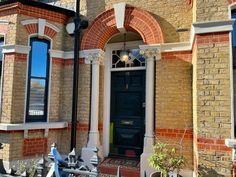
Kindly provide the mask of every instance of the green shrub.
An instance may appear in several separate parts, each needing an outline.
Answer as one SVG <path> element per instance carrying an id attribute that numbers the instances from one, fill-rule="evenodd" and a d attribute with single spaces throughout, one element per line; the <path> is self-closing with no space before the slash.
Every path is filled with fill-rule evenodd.
<path id="1" fill-rule="evenodd" d="M 167 144 L 163 143 L 158 143 L 153 146 L 154 153 L 149 157 L 148 162 L 149 160 L 149 165 L 154 168 L 158 171 L 162 173 L 160 174 L 164 177 L 167 177 L 169 172 L 175 172 L 179 173 L 182 168 L 183 168 L 185 164 L 185 160 L 183 156 L 184 155 L 178 155 L 176 151 L 176 148 L 167 148 Z"/>

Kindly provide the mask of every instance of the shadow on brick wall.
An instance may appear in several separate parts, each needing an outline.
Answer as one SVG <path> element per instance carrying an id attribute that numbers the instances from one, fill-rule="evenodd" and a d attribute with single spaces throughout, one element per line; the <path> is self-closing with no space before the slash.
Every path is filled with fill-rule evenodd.
<path id="1" fill-rule="evenodd" d="M 198 174 L 199 176 L 210 177 L 217 177 L 215 176 L 220 177 L 224 177 L 224 175 L 221 175 L 217 173 L 217 171 L 211 168 L 206 167 L 202 166 L 199 166 L 198 169 Z"/>
<path id="2" fill-rule="evenodd" d="M 180 42 L 180 37 L 178 33 L 176 32 L 176 28 L 170 23 L 165 19 L 161 17 L 158 15 L 154 14 L 150 12 L 149 12 L 157 21 L 160 25 L 163 33 L 164 38 L 164 42 L 166 43 L 171 42 Z"/>

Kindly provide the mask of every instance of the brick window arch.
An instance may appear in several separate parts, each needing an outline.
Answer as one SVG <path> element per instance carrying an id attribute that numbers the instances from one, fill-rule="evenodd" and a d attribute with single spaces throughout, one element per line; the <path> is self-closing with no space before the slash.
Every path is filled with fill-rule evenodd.
<path id="1" fill-rule="evenodd" d="M 161 28 L 159 24 L 153 16 L 148 12 L 138 8 L 130 6 L 126 6 L 125 15 L 124 26 L 126 30 L 139 33 L 143 40 L 145 44 L 154 44 L 163 43 L 164 39 L 163 38 L 163 34 Z M 92 23 L 86 31 L 82 39 L 81 48 L 82 50 L 86 49 L 90 49 L 97 48 L 103 49 L 108 40 L 115 34 L 119 33 L 119 31 L 116 27 L 116 23 L 114 9 L 111 9 L 104 12 L 97 17 Z"/>
<path id="2" fill-rule="evenodd" d="M 45 36 L 51 39 L 53 39 L 55 36 L 60 30 L 59 28 L 52 24 L 48 22 L 44 19 L 28 19 L 30 20 L 25 20 L 20 23 L 25 27 L 25 28 L 30 35 L 34 34 L 38 34 L 40 36 Z"/>

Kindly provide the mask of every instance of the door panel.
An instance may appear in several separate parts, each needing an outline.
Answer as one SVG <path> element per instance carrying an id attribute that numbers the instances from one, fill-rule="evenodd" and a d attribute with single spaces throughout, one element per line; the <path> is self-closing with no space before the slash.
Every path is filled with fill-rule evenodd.
<path id="1" fill-rule="evenodd" d="M 113 129 L 112 136 L 112 142 L 110 151 L 112 155 L 117 155 L 133 157 L 138 157 L 142 152 L 143 147 L 144 129 L 144 122 L 145 108 L 143 107 L 145 99 L 145 71 L 127 71 L 123 72 L 112 72 L 111 83 L 111 122 Z"/>

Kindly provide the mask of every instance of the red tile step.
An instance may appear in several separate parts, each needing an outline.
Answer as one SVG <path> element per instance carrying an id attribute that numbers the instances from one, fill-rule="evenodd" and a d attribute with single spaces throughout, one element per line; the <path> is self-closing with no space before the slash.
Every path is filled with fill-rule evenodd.
<path id="1" fill-rule="evenodd" d="M 138 172 L 137 169 L 132 169 L 121 167 L 120 168 L 120 173 L 122 177 L 140 177 L 140 173 L 138 169 Z M 115 167 L 109 167 L 103 166 L 99 166 L 99 168 L 98 168 L 101 174 L 116 175 L 117 173 L 117 168 Z"/>
<path id="2" fill-rule="evenodd" d="M 120 173 L 122 177 L 140 177 L 140 173 L 139 162 L 140 161 L 127 159 L 111 158 L 106 158 L 103 162 L 102 161 L 98 167 L 98 171 L 99 169 L 100 174 L 112 175 L 116 175 L 117 173 L 117 169 L 119 165 L 120 167 Z"/>

